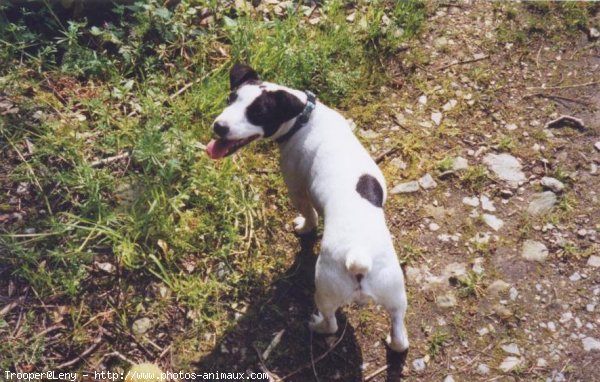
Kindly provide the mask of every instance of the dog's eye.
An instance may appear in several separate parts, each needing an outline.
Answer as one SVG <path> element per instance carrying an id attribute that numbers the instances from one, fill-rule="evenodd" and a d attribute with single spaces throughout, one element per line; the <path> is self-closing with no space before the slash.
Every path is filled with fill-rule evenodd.
<path id="1" fill-rule="evenodd" d="M 237 93 L 232 93 L 228 96 L 227 100 L 227 104 L 229 105 L 233 103 L 237 98 Z"/>

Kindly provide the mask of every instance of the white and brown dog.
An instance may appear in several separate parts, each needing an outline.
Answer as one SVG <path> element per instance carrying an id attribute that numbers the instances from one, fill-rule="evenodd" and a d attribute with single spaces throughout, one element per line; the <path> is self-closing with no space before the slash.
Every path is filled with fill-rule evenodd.
<path id="1" fill-rule="evenodd" d="M 245 65 L 235 64 L 230 73 L 230 93 L 227 106 L 214 122 L 214 132 L 219 138 L 207 144 L 207 152 L 211 158 L 218 159 L 229 155 L 257 138 L 270 138 L 278 143 L 281 151 L 280 166 L 293 203 L 301 215 L 294 220 L 296 230 L 300 235 L 316 229 L 319 214 L 324 217 L 324 231 L 320 254 L 316 263 L 315 300 L 318 311 L 309 324 L 311 329 L 319 333 L 335 333 L 338 329 L 335 313 L 338 308 L 354 300 L 361 302 L 371 299 L 385 307 L 391 316 L 391 334 L 386 341 L 394 351 L 405 351 L 409 345 L 404 321 L 407 304 L 404 279 L 384 216 L 383 207 L 386 197 L 385 180 L 379 168 L 354 135 L 345 119 L 339 113 L 316 101 L 312 93 L 292 89 L 260 80 L 255 70 Z"/>

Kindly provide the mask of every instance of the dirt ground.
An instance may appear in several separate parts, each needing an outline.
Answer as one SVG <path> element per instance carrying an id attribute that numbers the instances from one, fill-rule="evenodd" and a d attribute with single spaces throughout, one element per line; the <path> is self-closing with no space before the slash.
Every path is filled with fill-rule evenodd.
<path id="1" fill-rule="evenodd" d="M 290 255 L 290 268 L 275 281 L 269 291 L 240 314 L 236 327 L 223 337 L 215 340 L 214 351 L 197 365 L 200 370 L 236 369 L 265 370 L 291 381 L 329 380 L 354 381 L 464 381 L 600 381 L 598 373 L 600 362 L 600 274 L 592 256 L 599 256 L 600 228 L 599 176 L 600 150 L 593 145 L 600 140 L 600 47 L 583 32 L 574 40 L 541 37 L 525 44 L 503 41 L 502 26 L 510 23 L 493 2 L 474 2 L 439 8 L 426 23 L 429 28 L 417 45 L 424 56 L 405 85 L 398 89 L 383 89 L 396 102 L 395 115 L 388 115 L 389 125 L 363 138 L 375 156 L 387 150 L 389 135 L 411 133 L 424 137 L 416 170 L 403 172 L 403 153 L 393 151 L 380 162 L 388 179 L 388 188 L 430 173 L 438 185 L 412 193 L 389 194 L 386 211 L 400 257 L 405 259 L 409 304 L 407 323 L 411 344 L 408 354 L 398 356 L 387 351 L 383 341 L 389 326 L 387 314 L 378 308 L 350 306 L 337 313 L 341 328 L 335 337 L 310 336 L 306 323 L 311 312 L 315 255 L 318 251 L 318 237 L 296 239 L 290 232 L 274 241 Z M 489 153 L 507 153 L 519 160 L 525 177 L 517 184 L 501 180 L 483 161 Z M 540 183 L 542 177 L 555 177 L 565 188 L 554 193 L 556 200 L 546 213 L 534 215 L 527 210 L 536 193 L 546 190 Z M 445 173 L 434 164 L 446 157 L 463 157 L 469 162 L 465 173 Z M 544 258 L 533 262 L 522 257 L 524 242 L 542 243 Z M 546 124 L 564 114 L 582 119 L 584 127 L 563 126 L 546 128 Z M 255 360 L 271 343 L 275 348 L 263 363 Z M 484 221 L 495 217 L 504 223 L 497 231 Z M 478 170 L 487 171 L 488 176 L 478 176 Z"/>

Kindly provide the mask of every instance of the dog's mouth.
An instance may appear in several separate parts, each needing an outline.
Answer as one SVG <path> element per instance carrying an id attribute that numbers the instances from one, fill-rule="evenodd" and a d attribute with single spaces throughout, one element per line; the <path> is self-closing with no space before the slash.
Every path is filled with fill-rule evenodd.
<path id="1" fill-rule="evenodd" d="M 214 139 L 209 142 L 206 148 L 206 151 L 210 158 L 215 160 L 231 155 L 244 146 L 248 144 L 259 137 L 259 135 L 254 135 L 247 138 L 237 140 L 219 139 Z"/>

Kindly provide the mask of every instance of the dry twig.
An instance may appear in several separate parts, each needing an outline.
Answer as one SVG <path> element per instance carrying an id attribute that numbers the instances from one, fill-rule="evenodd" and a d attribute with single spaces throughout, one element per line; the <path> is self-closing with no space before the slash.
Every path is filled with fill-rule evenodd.
<path id="1" fill-rule="evenodd" d="M 600 81 L 590 81 L 590 82 L 568 85 L 557 86 L 539 87 L 528 87 L 525 89 L 530 90 L 535 90 L 540 89 L 544 90 L 555 89 L 563 89 L 574 88 L 590 86 L 600 85 Z"/>
<path id="2" fill-rule="evenodd" d="M 387 364 L 383 366 L 376 370 L 372 373 L 365 377 L 364 381 L 367 382 L 373 379 L 380 374 L 385 371 L 389 368 L 389 365 Z"/>
<path id="3" fill-rule="evenodd" d="M 331 347 L 318 357 L 310 362 L 305 364 L 288 374 L 284 376 L 279 379 L 281 381 L 285 380 L 297 374 L 301 371 L 309 367 L 312 367 L 313 363 L 315 364 L 319 362 L 323 359 L 332 351 L 336 348 L 344 337 L 348 324 L 347 318 L 346 320 L 343 331 L 338 339 Z"/>
<path id="4" fill-rule="evenodd" d="M 548 94 L 542 93 L 535 93 L 531 94 L 528 94 L 522 97 L 524 99 L 533 97 L 537 97 L 544 98 L 552 100 L 559 100 L 571 102 L 581 104 L 586 106 L 590 106 L 590 103 L 585 101 L 575 99 L 568 97 L 557 95 Z"/>
<path id="5" fill-rule="evenodd" d="M 124 153 L 109 157 L 93 161 L 90 165 L 92 167 L 100 167 L 98 166 L 109 164 L 128 157 L 131 155 L 130 152 L 126 152 Z"/>
<path id="6" fill-rule="evenodd" d="M 435 70 L 442 70 L 456 65 L 460 65 L 472 63 L 488 59 L 490 58 L 489 54 L 484 56 L 467 60 L 463 61 L 455 61 L 445 65 L 435 68 Z"/>
<path id="7" fill-rule="evenodd" d="M 73 365 L 77 363 L 95 351 L 99 346 L 101 342 L 103 335 L 103 331 L 101 327 L 99 336 L 95 339 L 93 344 L 72 360 L 62 363 L 54 368 L 58 370 L 66 368 Z"/>

